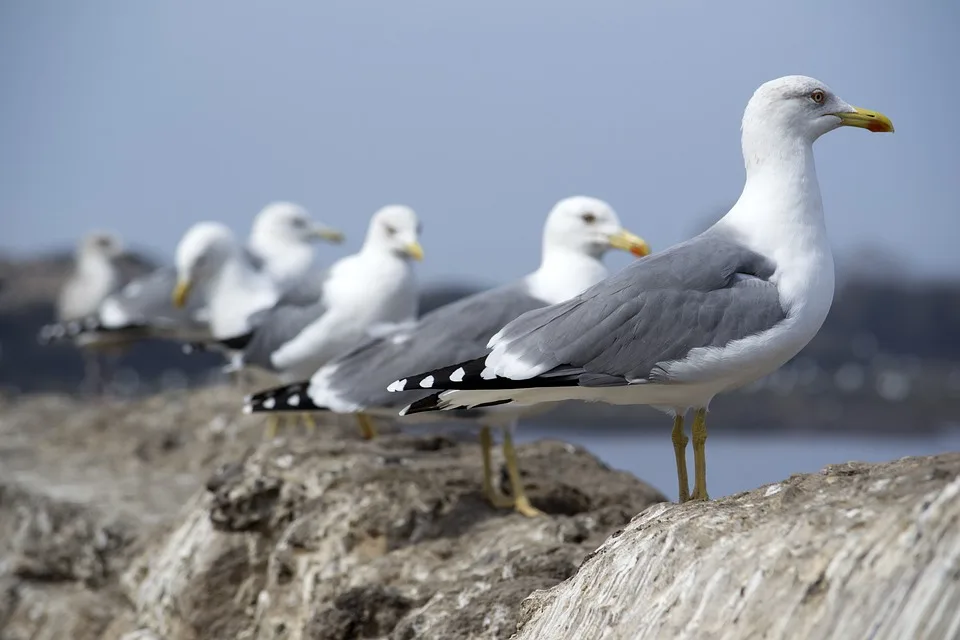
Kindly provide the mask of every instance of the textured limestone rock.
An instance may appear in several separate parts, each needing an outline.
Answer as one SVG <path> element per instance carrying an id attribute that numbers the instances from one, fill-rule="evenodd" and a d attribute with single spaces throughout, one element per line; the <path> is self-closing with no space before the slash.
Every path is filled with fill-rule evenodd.
<path id="1" fill-rule="evenodd" d="M 506 638 L 515 630 L 518 605 L 531 590 L 551 586 L 571 574 L 584 556 L 635 512 L 663 498 L 660 494 L 629 475 L 606 468 L 583 450 L 555 442 L 537 443 L 520 448 L 521 463 L 530 478 L 531 500 L 555 516 L 533 520 L 487 507 L 480 495 L 479 448 L 442 438 L 388 435 L 371 444 L 348 438 L 321 442 L 298 440 L 263 445 L 242 460 L 222 466 L 206 483 L 210 496 L 198 496 L 181 524 L 134 562 L 124 582 L 129 585 L 141 624 L 165 636 L 182 638 L 221 637 L 350 639 L 360 637 L 423 638 Z"/>
<path id="2" fill-rule="evenodd" d="M 324 426 L 312 435 L 290 432 L 270 443 L 261 442 L 262 421 L 237 414 L 237 389 L 216 388 L 183 395 L 158 396 L 135 402 L 83 402 L 55 395 L 0 401 L 0 639 L 82 640 L 317 639 L 381 638 L 393 640 L 468 638 L 538 639 L 733 638 L 953 639 L 960 634 L 960 453 L 876 465 L 844 464 L 712 503 L 679 505 L 663 503 L 660 493 L 628 474 L 611 470 L 581 449 L 557 442 L 538 442 L 518 448 L 532 502 L 552 516 L 536 520 L 492 509 L 480 497 L 480 448 L 472 441 L 439 435 L 411 436 L 388 430 L 376 442 L 361 442 L 353 424 Z"/>
<path id="3" fill-rule="evenodd" d="M 558 442 L 539 442 L 518 448 L 531 500 L 553 517 L 533 519 L 488 507 L 480 495 L 481 458 L 476 443 L 436 435 L 414 436 L 388 432 L 374 442 L 361 442 L 354 426 L 326 426 L 311 436 L 294 433 L 269 443 L 261 443 L 261 423 L 236 414 L 237 390 L 217 389 L 186 396 L 88 407 L 56 396 L 6 405 L 0 417 L 0 525 L 24 532 L 0 549 L 0 638 L 148 639 L 259 638 L 508 638 L 515 630 L 519 604 L 532 590 L 547 588 L 570 576 L 587 554 L 636 513 L 664 498 L 659 492 L 626 473 L 611 470 L 583 450 Z"/>
<path id="4" fill-rule="evenodd" d="M 516 640 L 549 639 L 737 638 L 912 639 L 942 640 L 960 638 L 960 453 L 921 458 L 907 458 L 878 466 L 852 463 L 828 467 L 821 474 L 797 475 L 783 482 L 715 502 L 684 505 L 659 504 L 643 512 L 591 554 L 574 577 L 553 588 L 532 594 L 523 604 Z"/>

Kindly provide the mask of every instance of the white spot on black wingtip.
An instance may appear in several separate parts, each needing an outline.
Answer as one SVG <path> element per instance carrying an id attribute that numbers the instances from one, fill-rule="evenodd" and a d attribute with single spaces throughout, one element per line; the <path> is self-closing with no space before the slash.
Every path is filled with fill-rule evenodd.
<path id="1" fill-rule="evenodd" d="M 449 378 L 451 382 L 461 382 L 464 378 L 466 372 L 463 367 L 460 367 L 451 374 Z"/>
<path id="2" fill-rule="evenodd" d="M 480 377 L 484 380 L 491 380 L 497 377 L 494 371 L 488 367 L 485 367 L 481 372 Z"/>
<path id="3" fill-rule="evenodd" d="M 286 403 L 290 406 L 295 407 L 299 406 L 300 402 L 300 395 L 295 393 L 289 396 Z"/>
<path id="4" fill-rule="evenodd" d="M 396 392 L 404 390 L 408 379 L 401 379 L 393 382 L 387 388 L 388 392 Z"/>
<path id="5" fill-rule="evenodd" d="M 268 397 L 262 401 L 261 406 L 265 409 L 270 410 L 274 408 L 276 404 L 276 400 L 272 397 Z"/>
<path id="6" fill-rule="evenodd" d="M 420 387 L 426 389 L 432 388 L 434 381 L 434 375 L 429 375 L 425 377 L 420 381 Z"/>

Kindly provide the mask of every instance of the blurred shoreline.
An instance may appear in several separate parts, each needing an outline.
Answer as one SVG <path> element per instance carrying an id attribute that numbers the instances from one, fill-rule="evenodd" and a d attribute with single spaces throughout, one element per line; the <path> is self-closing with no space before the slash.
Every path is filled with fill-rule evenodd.
<path id="1" fill-rule="evenodd" d="M 960 342 L 954 338 L 960 323 L 960 281 L 905 281 L 880 275 L 890 270 L 848 261 L 836 293 L 833 308 L 822 330 L 806 349 L 781 370 L 747 388 L 718 397 L 710 407 L 726 430 L 760 435 L 771 430 L 778 434 L 829 432 L 902 435 L 929 434 L 960 428 Z M 30 259 L 0 259 L 0 389 L 8 398 L 41 392 L 76 394 L 83 378 L 83 360 L 73 345 L 40 346 L 35 339 L 38 328 L 53 319 L 53 299 L 72 266 L 69 252 Z M 135 344 L 118 358 L 109 393 L 115 398 L 133 398 L 224 382 L 219 356 L 211 354 L 183 354 L 179 345 L 154 341 Z M 658 434 L 665 429 L 666 416 L 650 408 L 569 403 L 524 421 L 533 428 L 547 426 L 562 433 L 615 433 L 627 428 Z M 450 282 L 425 286 L 420 304 L 422 313 L 480 289 L 470 283 Z M 154 261 L 134 254 L 130 263 L 147 270 Z"/>

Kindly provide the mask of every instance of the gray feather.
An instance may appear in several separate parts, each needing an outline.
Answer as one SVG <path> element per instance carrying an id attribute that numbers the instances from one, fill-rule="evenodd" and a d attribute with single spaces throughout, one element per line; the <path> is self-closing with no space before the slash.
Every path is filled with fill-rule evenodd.
<path id="1" fill-rule="evenodd" d="M 422 396 L 428 395 L 430 391 L 413 391 L 402 393 L 390 393 L 385 390 L 392 381 L 412 371 L 422 371 L 481 356 L 485 353 L 487 342 L 503 325 L 525 312 L 543 306 L 544 302 L 532 296 L 523 281 L 513 283 L 466 297 L 441 307 L 423 316 L 413 328 L 403 328 L 385 337 L 368 341 L 330 366 L 336 368 L 328 387 L 340 396 L 365 407 L 387 407 L 402 406 Z"/>
<path id="2" fill-rule="evenodd" d="M 775 285 L 768 280 L 775 270 L 775 264 L 714 230 L 667 250 L 640 260 L 569 301 L 527 313 L 504 327 L 501 336 L 508 344 L 507 353 L 532 364 L 544 374 L 578 377 L 580 385 L 603 386 L 634 380 L 662 380 L 663 372 L 657 365 L 684 358 L 693 349 L 701 347 L 723 347 L 730 342 L 767 330 L 786 318 Z"/>
<path id="3" fill-rule="evenodd" d="M 327 310 L 325 300 L 319 299 L 308 305 L 303 306 L 293 305 L 279 305 L 252 315 L 249 321 L 251 325 L 255 327 L 253 337 L 243 352 L 243 363 L 260 367 L 272 371 L 276 370 L 271 361 L 272 354 L 295 337 L 302 331 L 321 317 Z"/>

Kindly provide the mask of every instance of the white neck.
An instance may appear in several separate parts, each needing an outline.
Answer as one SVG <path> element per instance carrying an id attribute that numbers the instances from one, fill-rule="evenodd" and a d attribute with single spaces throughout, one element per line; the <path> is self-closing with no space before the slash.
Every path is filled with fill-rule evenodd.
<path id="1" fill-rule="evenodd" d="M 226 259 L 212 281 L 208 290 L 208 306 L 211 332 L 215 338 L 222 339 L 244 334 L 249 330 L 248 317 L 253 313 L 273 306 L 279 300 L 279 291 L 274 281 L 268 276 L 255 270 L 236 253 Z"/>
<path id="2" fill-rule="evenodd" d="M 300 281 L 311 267 L 314 257 L 313 247 L 310 243 L 295 239 L 286 241 L 273 237 L 268 237 L 253 235 L 249 241 L 249 249 L 264 262 L 264 271 L 276 282 L 280 289 L 285 290 Z"/>
<path id="3" fill-rule="evenodd" d="M 84 273 L 94 273 L 98 274 L 106 272 L 113 272 L 114 268 L 110 259 L 102 253 L 94 251 L 84 251 L 79 253 L 77 260 L 77 271 Z"/>
<path id="4" fill-rule="evenodd" d="M 608 271 L 599 257 L 588 254 L 582 251 L 560 246 L 544 246 L 541 266 L 525 279 L 531 295 L 549 304 L 555 304 L 570 299 L 607 277 Z"/>
<path id="5" fill-rule="evenodd" d="M 92 252 L 85 252 L 80 255 L 76 268 L 79 278 L 85 282 L 96 291 L 99 296 L 106 296 L 116 288 L 119 280 L 119 276 L 113 262 L 106 256 L 100 253 Z"/>
<path id="6" fill-rule="evenodd" d="M 825 227 L 821 195 L 816 173 L 812 145 L 808 140 L 774 134 L 756 126 L 750 133 L 744 130 L 743 149 L 746 172 L 746 181 L 741 197 L 730 211 L 715 226 L 733 234 L 736 239 L 753 250 L 771 259 L 777 266 L 772 279 L 781 291 L 781 301 L 788 313 L 797 304 L 814 304 L 824 317 L 832 299 L 834 282 L 833 259 Z"/>

